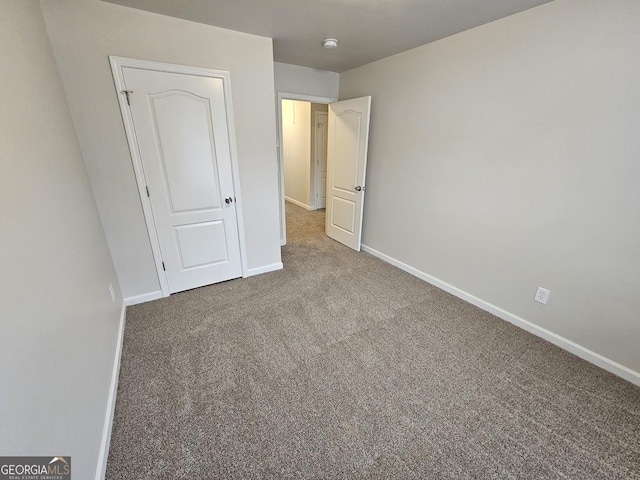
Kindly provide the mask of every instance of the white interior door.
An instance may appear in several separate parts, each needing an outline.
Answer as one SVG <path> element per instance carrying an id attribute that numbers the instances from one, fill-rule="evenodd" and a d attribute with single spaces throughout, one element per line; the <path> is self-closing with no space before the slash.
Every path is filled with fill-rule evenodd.
<path id="1" fill-rule="evenodd" d="M 131 114 L 151 206 L 152 213 L 170 293 L 181 291 L 242 276 L 237 219 L 232 172 L 231 149 L 223 80 L 218 78 L 126 67 L 122 69 L 130 104 Z"/>
<path id="2" fill-rule="evenodd" d="M 328 157 L 327 180 L 326 231 L 328 236 L 359 252 L 361 241 L 362 217 L 364 202 L 366 166 L 370 117 L 371 97 L 367 96 L 333 103 L 329 105 L 328 128 Z"/>
<path id="3" fill-rule="evenodd" d="M 316 208 L 326 208 L 326 203 L 327 166 L 327 150 L 328 128 L 328 114 L 323 112 L 316 112 L 316 125 L 315 146 L 316 168 Z"/>

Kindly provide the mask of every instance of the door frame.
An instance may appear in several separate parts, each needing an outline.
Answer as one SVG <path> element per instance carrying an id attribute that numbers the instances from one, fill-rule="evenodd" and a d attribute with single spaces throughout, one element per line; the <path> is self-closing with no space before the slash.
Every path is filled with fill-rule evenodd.
<path id="1" fill-rule="evenodd" d="M 330 104 L 339 100 L 338 98 L 330 97 L 324 97 L 309 95 L 284 92 L 277 92 L 277 100 L 276 111 L 277 117 L 276 121 L 278 138 L 276 143 L 278 152 L 277 158 L 278 166 L 278 175 L 279 183 L 278 188 L 279 192 L 280 226 L 280 238 L 281 246 L 286 245 L 286 230 L 285 207 L 284 172 L 283 149 L 282 150 L 283 139 L 282 116 L 282 100 L 294 100 L 305 101 L 318 104 Z"/>
<path id="2" fill-rule="evenodd" d="M 109 58 L 118 100 L 135 175 L 147 230 L 150 242 L 157 274 L 163 297 L 170 296 L 168 281 L 163 266 L 162 256 L 150 199 L 147 194 L 147 186 L 131 112 L 128 107 L 127 98 L 123 93 L 126 88 L 122 69 L 126 67 L 154 71 L 217 78 L 222 79 L 230 147 L 232 177 L 235 199 L 235 203 L 242 275 L 243 279 L 248 276 L 247 258 L 240 185 L 240 179 L 236 143 L 230 80 L 230 72 L 226 71 L 122 57 L 109 55 Z"/>
<path id="3" fill-rule="evenodd" d="M 319 206 L 319 199 L 321 171 L 319 162 L 318 161 L 318 148 L 320 144 L 318 140 L 318 135 L 317 130 L 320 116 L 323 115 L 327 117 L 327 136 L 328 134 L 328 112 L 315 111 L 313 120 L 316 131 L 314 138 L 314 177 L 313 186 L 314 184 L 314 190 L 312 194 L 315 200 L 314 205 L 315 209 L 324 208 Z M 325 145 L 325 155 L 327 155 L 327 145 Z M 326 191 L 325 193 L 325 205 L 326 203 Z"/>

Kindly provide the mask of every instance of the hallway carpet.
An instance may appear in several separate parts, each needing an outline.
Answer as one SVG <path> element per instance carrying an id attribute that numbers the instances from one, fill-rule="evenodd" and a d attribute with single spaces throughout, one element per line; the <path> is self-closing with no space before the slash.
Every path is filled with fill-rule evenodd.
<path id="1" fill-rule="evenodd" d="M 359 479 L 520 478 L 626 479 L 640 478 L 640 389 L 558 348 L 365 253 L 354 252 L 323 235 L 324 211 L 308 212 L 287 203 L 288 245 L 283 248 L 284 270 L 197 289 L 128 309 L 116 410 L 107 471 L 107 479 L 164 479 L 355 478 Z"/>

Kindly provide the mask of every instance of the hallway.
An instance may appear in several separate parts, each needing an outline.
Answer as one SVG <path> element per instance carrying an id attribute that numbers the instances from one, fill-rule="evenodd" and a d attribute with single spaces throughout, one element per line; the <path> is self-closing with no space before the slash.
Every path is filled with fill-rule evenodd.
<path id="1" fill-rule="evenodd" d="M 325 231 L 325 209 L 309 211 L 295 205 L 289 202 L 285 202 L 286 213 L 287 239 L 288 245 L 295 245 L 305 241 L 321 241 Z M 283 257 L 288 248 L 285 246 Z"/>

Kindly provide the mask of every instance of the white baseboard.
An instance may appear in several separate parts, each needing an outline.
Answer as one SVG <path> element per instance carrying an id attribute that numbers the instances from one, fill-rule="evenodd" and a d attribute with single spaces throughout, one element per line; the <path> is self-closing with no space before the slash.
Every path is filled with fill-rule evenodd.
<path id="1" fill-rule="evenodd" d="M 312 206 L 310 206 L 292 198 L 285 196 L 285 200 L 291 203 L 301 207 L 307 210 L 316 210 L 316 207 Z"/>
<path id="2" fill-rule="evenodd" d="M 111 380 L 103 430 L 103 434 L 101 444 L 101 448 L 96 471 L 96 480 L 104 480 L 106 474 L 106 470 L 112 429 L 115 407 L 122 350 L 123 342 L 124 330 L 126 319 L 126 306 L 123 301 L 120 319 L 115 353 Z"/>
<path id="3" fill-rule="evenodd" d="M 421 271 L 383 253 L 363 244 L 362 250 L 391 264 L 443 290 L 531 333 L 546 340 L 563 349 L 628 381 L 640 387 L 640 373 L 635 371 L 584 347 L 576 343 L 498 307 L 443 281 Z"/>
<path id="4" fill-rule="evenodd" d="M 164 297 L 161 291 L 154 291 L 148 293 L 124 298 L 124 302 L 126 306 L 130 306 L 151 301 Z"/>
<path id="5" fill-rule="evenodd" d="M 283 269 L 283 263 L 281 262 L 263 266 L 249 269 L 243 277 L 245 278 L 261 274 L 279 270 Z"/>

